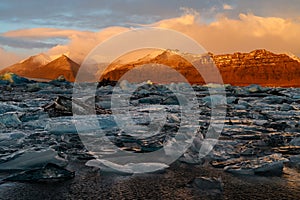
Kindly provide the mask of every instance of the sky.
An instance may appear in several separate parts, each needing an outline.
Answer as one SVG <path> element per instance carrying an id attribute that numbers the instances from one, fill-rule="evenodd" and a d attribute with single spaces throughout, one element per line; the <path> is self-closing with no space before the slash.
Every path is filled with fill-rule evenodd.
<path id="1" fill-rule="evenodd" d="M 300 0 L 294 0 L 163 0 L 45 0 L 28 0 L 24 1 L 16 0 L 0 0 L 0 67 L 8 66 L 29 56 L 43 52 L 51 56 L 66 54 L 72 59 L 80 63 L 92 49 L 106 39 L 124 31 L 146 26 L 172 29 L 183 33 L 194 39 L 208 51 L 217 54 L 239 52 L 246 52 L 262 48 L 278 53 L 288 52 L 300 56 Z"/>

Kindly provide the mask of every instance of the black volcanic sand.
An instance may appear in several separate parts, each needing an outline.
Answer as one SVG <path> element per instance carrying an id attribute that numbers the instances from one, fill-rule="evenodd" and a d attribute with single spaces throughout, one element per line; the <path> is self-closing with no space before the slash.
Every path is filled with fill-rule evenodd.
<path id="1" fill-rule="evenodd" d="M 94 168 L 85 167 L 83 163 L 70 163 L 68 169 L 76 171 L 76 175 L 74 179 L 62 182 L 50 183 L 5 183 L 0 186 L 0 199 L 10 200 L 55 199 L 239 199 L 299 199 L 300 195 L 300 174 L 293 170 L 288 168 L 284 168 L 284 175 L 281 177 L 241 176 L 236 176 L 211 167 L 197 166 L 175 163 L 165 172 L 158 174 L 142 174 L 130 176 L 125 176 L 109 173 L 104 173 L 100 172 Z M 188 184 L 193 178 L 202 176 L 221 178 L 224 185 L 223 197 L 217 194 L 207 194 Z"/>

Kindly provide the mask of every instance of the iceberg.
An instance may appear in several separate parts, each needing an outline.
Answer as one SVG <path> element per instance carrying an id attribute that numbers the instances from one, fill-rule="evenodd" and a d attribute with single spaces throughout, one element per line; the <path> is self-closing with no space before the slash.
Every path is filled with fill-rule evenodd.
<path id="1" fill-rule="evenodd" d="M 64 166 L 68 163 L 64 159 L 59 157 L 57 153 L 54 150 L 50 149 L 46 149 L 48 150 L 37 151 L 33 151 L 29 150 L 16 155 L 16 156 L 5 162 L 1 163 L 0 164 L 0 171 L 22 170 L 26 170 L 31 169 L 40 168 L 44 166 L 49 163 L 55 164 L 59 166 Z"/>
<path id="2" fill-rule="evenodd" d="M 107 160 L 103 159 L 96 159 L 92 160 L 89 160 L 86 164 L 86 166 L 94 167 L 102 169 L 101 170 L 101 171 L 114 173 L 133 174 L 145 173 L 161 171 L 169 167 L 169 166 L 163 163 L 128 163 L 124 165 L 117 164 Z"/>

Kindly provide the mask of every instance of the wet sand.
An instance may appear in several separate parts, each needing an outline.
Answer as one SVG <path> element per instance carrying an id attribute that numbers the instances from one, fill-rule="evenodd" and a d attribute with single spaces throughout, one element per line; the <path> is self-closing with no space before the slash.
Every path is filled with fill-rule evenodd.
<path id="1" fill-rule="evenodd" d="M 238 176 L 223 172 L 223 170 L 209 167 L 188 165 L 186 164 L 175 163 L 165 172 L 158 174 L 143 174 L 131 176 L 125 176 L 114 174 L 104 174 L 93 168 L 85 167 L 83 163 L 71 163 L 68 167 L 68 169 L 76 171 L 76 175 L 74 179 L 68 180 L 63 182 L 47 183 L 5 183 L 0 186 L 0 199 L 6 200 L 59 199 L 111 199 L 115 200 L 122 199 L 210 199 L 290 199 L 299 199 L 300 195 L 300 174 L 295 170 L 288 168 L 284 168 L 284 173 L 282 177 L 243 176 Z M 221 178 L 224 185 L 223 195 L 205 193 L 188 184 L 193 178 L 203 176 Z"/>

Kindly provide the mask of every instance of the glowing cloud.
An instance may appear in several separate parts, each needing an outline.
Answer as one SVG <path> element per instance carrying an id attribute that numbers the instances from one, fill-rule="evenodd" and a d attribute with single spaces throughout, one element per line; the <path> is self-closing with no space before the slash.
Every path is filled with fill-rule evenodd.
<path id="1" fill-rule="evenodd" d="M 102 30 L 99 32 L 80 31 L 74 30 L 69 30 L 49 28 L 40 28 L 28 29 L 13 31 L 8 32 L 2 35 L 9 37 L 15 37 L 28 38 L 32 39 L 34 38 L 38 39 L 45 38 L 69 38 L 69 43 L 65 45 L 60 44 L 48 50 L 48 54 L 53 57 L 58 55 L 65 54 L 75 61 L 80 63 L 91 50 L 98 44 L 102 42 L 110 37 L 114 35 L 122 32 L 128 30 L 128 28 L 116 27 L 111 27 Z"/>
<path id="2" fill-rule="evenodd" d="M 223 4 L 223 9 L 226 10 L 233 10 L 233 7 L 231 5 L 227 4 Z"/>
<path id="3" fill-rule="evenodd" d="M 188 35 L 197 41 L 209 51 L 216 53 L 231 53 L 237 51 L 249 51 L 260 48 L 264 48 L 276 52 L 283 52 L 290 51 L 300 56 L 300 38 L 297 36 L 300 32 L 300 23 L 298 22 L 282 18 L 268 17 L 267 18 L 256 16 L 252 14 L 240 14 L 238 19 L 230 19 L 226 17 L 219 17 L 216 21 L 209 24 L 200 23 L 196 18 L 189 17 L 189 23 L 182 23 L 182 20 L 187 18 L 185 16 L 178 18 L 166 20 L 156 23 L 155 26 L 172 29 L 176 30 Z"/>
<path id="4" fill-rule="evenodd" d="M 255 49 L 264 48 L 274 52 L 291 52 L 299 56 L 300 54 L 300 22 L 282 18 L 272 17 L 262 17 L 251 14 L 240 14 L 238 19 L 231 19 L 223 16 L 218 18 L 213 22 L 207 24 L 201 21 L 199 13 L 193 12 L 189 12 L 181 17 L 162 20 L 153 24 L 142 26 L 148 26 L 172 29 L 183 33 L 191 37 L 201 44 L 208 51 L 218 54 L 235 52 L 239 51 L 248 52 Z M 66 38 L 70 41 L 66 44 L 60 44 L 48 50 L 48 54 L 51 56 L 62 54 L 67 54 L 72 59 L 80 63 L 85 57 L 95 46 L 114 35 L 129 30 L 129 28 L 119 27 L 110 27 L 97 32 L 44 28 L 27 29 L 7 32 L 2 35 L 5 37 L 38 39 L 37 40 L 48 38 Z M 1 60 L 0 66 L 4 66 L 11 62 Z M 232 8 L 228 5 L 224 5 L 224 9 Z M 5 55 L 1 49 L 1 57 Z M 12 61 L 15 59 L 9 59 Z"/>
<path id="5" fill-rule="evenodd" d="M 4 33 L 3 36 L 12 37 L 32 38 L 42 38 L 61 37 L 71 37 L 74 35 L 83 35 L 92 34 L 92 32 L 85 31 L 69 30 L 60 29 L 52 28 L 34 28 L 30 29 L 26 29 L 11 31 Z"/>

